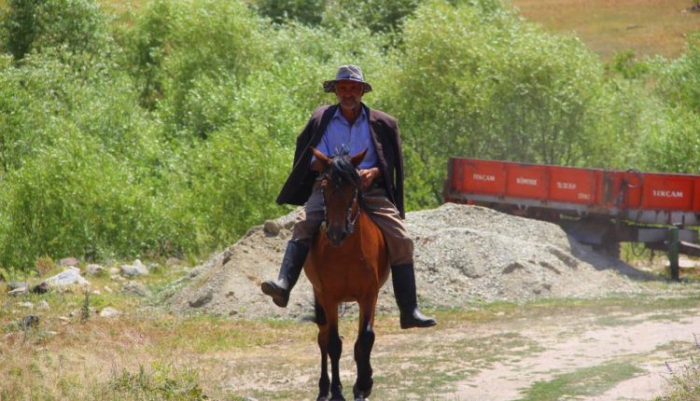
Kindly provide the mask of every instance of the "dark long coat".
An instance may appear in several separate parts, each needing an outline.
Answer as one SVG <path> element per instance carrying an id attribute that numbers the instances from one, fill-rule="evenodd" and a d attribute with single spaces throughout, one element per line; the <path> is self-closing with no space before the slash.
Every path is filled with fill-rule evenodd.
<path id="1" fill-rule="evenodd" d="M 314 181 L 317 174 L 309 169 L 312 158 L 311 147 L 317 147 L 331 119 L 338 107 L 325 105 L 316 109 L 302 131 L 297 138 L 293 167 L 276 200 L 278 204 L 303 205 L 311 194 Z M 378 162 L 382 177 L 386 184 L 388 197 L 397 208 L 402 218 L 405 218 L 404 193 L 404 174 L 401 141 L 397 123 L 395 118 L 381 111 L 371 109 L 361 104 L 368 116 L 370 127 L 370 132 L 377 152 Z"/>

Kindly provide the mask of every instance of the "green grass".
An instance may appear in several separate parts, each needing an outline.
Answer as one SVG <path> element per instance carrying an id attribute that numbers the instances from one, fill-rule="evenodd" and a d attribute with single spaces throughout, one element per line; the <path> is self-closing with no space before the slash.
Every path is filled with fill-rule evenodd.
<path id="1" fill-rule="evenodd" d="M 572 372 L 559 374 L 550 380 L 537 382 L 532 385 L 524 396 L 518 401 L 553 401 L 583 396 L 594 396 L 602 394 L 607 390 L 615 386 L 619 382 L 632 378 L 643 371 L 631 363 L 614 361 L 603 364 L 576 370 Z"/>

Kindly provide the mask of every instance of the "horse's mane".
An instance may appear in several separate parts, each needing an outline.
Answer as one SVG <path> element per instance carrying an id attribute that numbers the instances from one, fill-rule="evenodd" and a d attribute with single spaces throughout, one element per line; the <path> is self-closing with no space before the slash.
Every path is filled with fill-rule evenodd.
<path id="1" fill-rule="evenodd" d="M 339 179 L 341 183 L 348 183 L 359 186 L 361 180 L 358 171 L 351 161 L 351 156 L 347 153 L 342 153 L 332 158 L 329 168 L 329 175 L 335 182 Z"/>

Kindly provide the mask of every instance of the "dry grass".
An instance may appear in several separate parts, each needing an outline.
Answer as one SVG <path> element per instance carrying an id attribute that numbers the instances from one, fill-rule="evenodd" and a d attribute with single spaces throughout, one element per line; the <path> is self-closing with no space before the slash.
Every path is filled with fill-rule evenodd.
<path id="1" fill-rule="evenodd" d="M 638 56 L 650 56 L 659 55 L 672 58 L 682 54 L 688 34 L 700 30 L 700 13 L 692 13 L 685 11 L 695 3 L 690 0 L 511 0 L 511 4 L 519 9 L 521 14 L 527 19 L 539 23 L 549 31 L 575 34 L 593 50 L 605 59 L 611 58 L 615 53 L 631 50 Z"/>
<path id="2" fill-rule="evenodd" d="M 9 297 L 5 288 L 0 288 L 0 369 L 0 400 L 51 400 L 192 399 L 192 391 L 213 394 L 215 399 L 237 400 L 236 389 L 224 389 L 220 380 L 232 371 L 244 372 L 257 357 L 273 360 L 277 347 L 287 342 L 310 343 L 315 337 L 315 327 L 307 325 L 290 329 L 294 322 L 260 322 L 227 320 L 214 317 L 183 317 L 173 315 L 147 305 L 155 300 L 145 300 L 126 295 L 110 293 L 107 288 L 119 286 L 104 279 L 90 279 L 96 292 L 89 296 L 90 314 L 86 320 L 83 314 L 84 294 L 80 291 Z M 113 307 L 124 313 L 116 318 L 101 317 L 96 313 L 108 306 Z M 39 316 L 39 325 L 27 327 L 21 323 L 29 314 Z M 49 305 L 48 309 L 38 310 L 43 301 Z M 155 289 L 158 279 L 150 278 L 151 284 Z M 170 281 L 170 277 L 162 276 L 161 281 Z"/>

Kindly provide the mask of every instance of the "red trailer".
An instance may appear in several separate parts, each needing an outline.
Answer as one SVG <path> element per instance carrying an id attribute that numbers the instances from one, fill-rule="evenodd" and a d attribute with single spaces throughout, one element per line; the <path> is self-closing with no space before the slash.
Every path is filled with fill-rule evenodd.
<path id="1" fill-rule="evenodd" d="M 653 173 L 646 173 L 633 170 L 626 171 L 580 168 L 466 158 L 450 158 L 448 164 L 448 177 L 445 183 L 444 198 L 446 202 L 466 203 L 490 207 L 505 212 L 559 223 L 571 235 L 581 242 L 612 251 L 619 249 L 619 242 L 640 242 L 651 248 L 667 250 L 676 243 L 682 253 L 695 255 L 700 254 L 697 229 L 700 224 L 700 175 Z M 678 234 L 678 241 L 671 239 Z"/>

